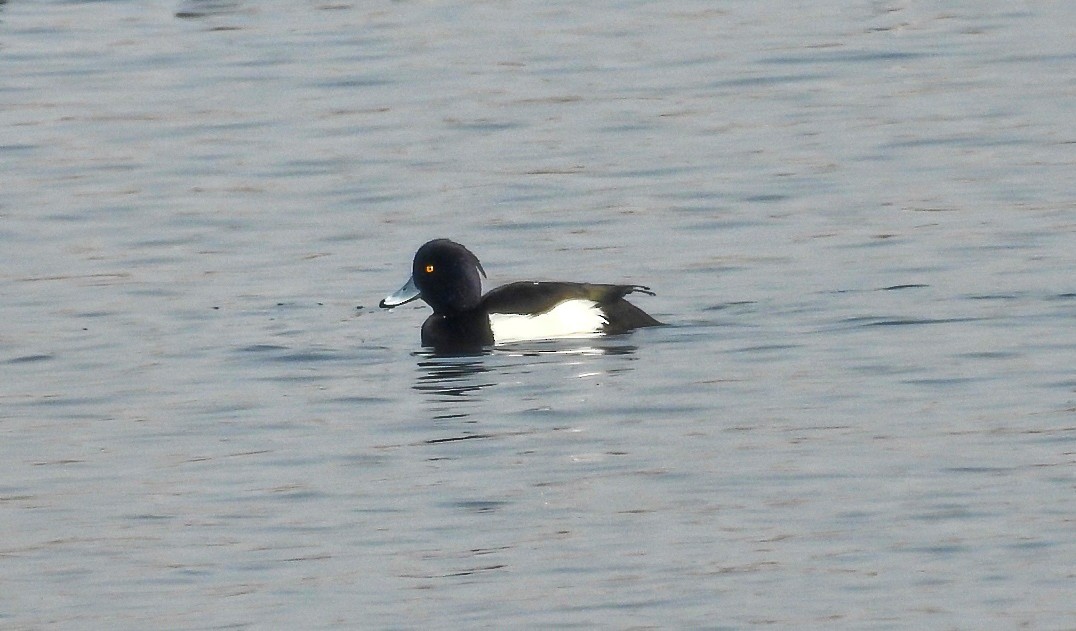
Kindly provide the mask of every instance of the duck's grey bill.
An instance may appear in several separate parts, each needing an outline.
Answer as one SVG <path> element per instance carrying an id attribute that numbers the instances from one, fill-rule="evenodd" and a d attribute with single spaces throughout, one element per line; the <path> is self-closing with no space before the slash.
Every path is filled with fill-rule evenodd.
<path id="1" fill-rule="evenodd" d="M 397 291 L 383 299 L 378 305 L 382 308 L 391 308 L 405 304 L 419 298 L 421 292 L 416 286 L 412 276 L 406 284 Z"/>

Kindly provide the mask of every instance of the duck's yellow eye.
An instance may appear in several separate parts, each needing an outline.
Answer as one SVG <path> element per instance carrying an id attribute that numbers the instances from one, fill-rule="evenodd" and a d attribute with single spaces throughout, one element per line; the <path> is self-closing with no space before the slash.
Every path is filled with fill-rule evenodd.
<path id="1" fill-rule="evenodd" d="M 434 267 L 432 264 L 428 264 L 425 268 L 426 273 L 433 273 L 434 271 Z"/>

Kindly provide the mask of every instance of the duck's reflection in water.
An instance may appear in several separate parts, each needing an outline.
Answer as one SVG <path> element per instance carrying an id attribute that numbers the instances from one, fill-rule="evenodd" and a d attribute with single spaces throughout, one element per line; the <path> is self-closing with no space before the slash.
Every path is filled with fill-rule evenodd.
<path id="1" fill-rule="evenodd" d="M 495 384 L 479 378 L 491 369 L 485 364 L 485 356 L 439 356 L 432 354 L 423 354 L 417 364 L 418 370 L 414 389 L 437 397 L 450 398 L 472 396 L 484 388 Z"/>
<path id="2" fill-rule="evenodd" d="M 416 375 L 413 389 L 425 395 L 427 414 L 434 427 L 448 433 L 421 442 L 432 445 L 533 433 L 538 431 L 534 425 L 519 426 L 509 418 L 514 411 L 525 414 L 531 408 L 549 408 L 548 397 L 556 397 L 564 378 L 599 379 L 631 370 L 632 361 L 624 361 L 624 357 L 633 355 L 638 347 L 609 340 L 586 339 L 547 341 L 485 349 L 470 355 L 446 355 L 427 350 L 416 352 Z M 503 387 L 505 392 L 494 392 Z"/>
<path id="3" fill-rule="evenodd" d="M 446 355 L 427 350 L 416 352 L 417 362 L 414 390 L 430 395 L 430 401 L 445 402 L 457 399 L 476 401 L 484 389 L 493 387 L 509 376 L 518 380 L 520 373 L 526 373 L 541 365 L 579 365 L 581 357 L 596 357 L 606 355 L 632 355 L 638 348 L 634 346 L 612 343 L 595 343 L 594 339 L 533 342 L 526 346 L 500 347 L 466 355 Z M 600 369 L 601 374 L 621 373 L 626 367 L 623 363 L 614 368 L 607 366 Z M 457 412 L 452 415 L 439 415 L 435 418 L 465 417 L 467 412 Z M 584 375 L 595 375 L 593 368 Z"/>
<path id="4" fill-rule="evenodd" d="M 238 13 L 247 9 L 243 0 L 186 0 L 181 2 L 175 14 L 176 18 L 187 19 L 197 19 L 215 16 L 224 16 Z"/>
<path id="5" fill-rule="evenodd" d="M 632 355 L 639 348 L 634 345 L 608 343 L 610 344 L 598 344 L 594 339 L 588 339 L 589 344 L 576 344 L 568 345 L 563 341 L 551 341 L 532 343 L 526 347 L 515 348 L 511 346 L 499 347 L 498 352 L 510 357 L 562 357 L 583 356 Z"/>

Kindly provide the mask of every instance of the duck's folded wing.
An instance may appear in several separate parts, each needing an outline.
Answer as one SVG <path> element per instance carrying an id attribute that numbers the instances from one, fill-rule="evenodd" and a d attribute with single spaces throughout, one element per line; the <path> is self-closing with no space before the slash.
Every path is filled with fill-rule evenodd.
<path id="1" fill-rule="evenodd" d="M 490 291 L 482 298 L 482 308 L 489 313 L 535 314 L 547 311 L 563 301 L 576 299 L 587 300 L 603 306 L 616 303 L 629 293 L 638 292 L 654 295 L 647 287 L 636 285 L 623 285 L 557 282 L 530 282 L 525 281 L 507 284 Z"/>

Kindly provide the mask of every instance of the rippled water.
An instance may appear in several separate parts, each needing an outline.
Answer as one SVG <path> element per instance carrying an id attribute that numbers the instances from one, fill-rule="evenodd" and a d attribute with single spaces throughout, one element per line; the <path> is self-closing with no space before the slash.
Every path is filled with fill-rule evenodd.
<path id="1" fill-rule="evenodd" d="M 1075 4 L 1056 2 L 858 3 L 654 2 L 0 2 L 0 262 L 0 626 L 7 628 L 873 628 L 1075 628 L 1076 506 L 1076 184 Z M 405 281 L 415 247 L 436 235 L 463 241 L 482 258 L 492 285 L 527 278 L 646 283 L 659 293 L 637 303 L 671 326 L 608 339 L 509 346 L 479 357 L 434 357 L 417 344 L 424 306 L 379 312 L 376 301 Z"/>

